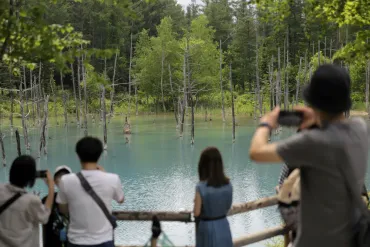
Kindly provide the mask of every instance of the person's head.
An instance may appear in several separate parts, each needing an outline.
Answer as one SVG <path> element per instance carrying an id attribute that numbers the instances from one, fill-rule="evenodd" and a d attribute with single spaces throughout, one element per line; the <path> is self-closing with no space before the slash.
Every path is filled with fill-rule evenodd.
<path id="1" fill-rule="evenodd" d="M 346 70 L 338 66 L 331 64 L 325 64 L 318 67 L 318 68 L 314 73 L 308 86 L 304 92 L 304 99 L 314 110 L 320 121 L 330 121 L 342 116 L 344 112 L 350 110 L 352 104 L 350 95 L 351 93 L 351 82 L 349 74 Z"/>
<path id="2" fill-rule="evenodd" d="M 63 176 L 67 174 L 73 173 L 72 172 L 72 171 L 68 166 L 62 165 L 64 166 L 58 166 L 55 171 L 54 176 L 54 182 L 58 187 L 59 185 L 59 183 L 62 177 Z"/>
<path id="3" fill-rule="evenodd" d="M 209 147 L 202 151 L 198 165 L 198 172 L 200 181 L 207 181 L 207 186 L 219 187 L 225 185 L 229 183 L 229 178 L 226 177 L 224 173 L 223 163 L 221 154 L 217 148 L 213 147 Z"/>
<path id="4" fill-rule="evenodd" d="M 21 155 L 14 160 L 10 169 L 9 179 L 10 183 L 11 184 L 20 188 L 31 187 L 33 187 L 35 182 L 36 176 L 36 163 L 33 157 L 32 157 L 28 155 Z"/>
<path id="5" fill-rule="evenodd" d="M 97 163 L 103 151 L 103 145 L 101 141 L 97 138 L 91 137 L 84 137 L 77 142 L 76 147 L 76 152 L 80 160 L 81 164 L 90 163 Z"/>

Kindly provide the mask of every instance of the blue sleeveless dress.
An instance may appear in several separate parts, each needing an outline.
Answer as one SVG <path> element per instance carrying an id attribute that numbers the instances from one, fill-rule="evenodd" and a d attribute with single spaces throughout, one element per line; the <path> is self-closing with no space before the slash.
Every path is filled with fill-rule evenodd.
<path id="1" fill-rule="evenodd" d="M 227 214 L 232 204 L 232 191 L 233 191 L 231 183 L 218 188 L 207 186 L 207 182 L 199 182 L 196 187 L 196 190 L 200 193 L 202 200 L 202 208 L 200 218 L 204 217 L 207 218 L 216 218 Z M 197 233 L 196 247 L 233 247 L 232 238 L 229 223 L 226 217 L 221 219 L 206 221 L 200 220 Z"/>

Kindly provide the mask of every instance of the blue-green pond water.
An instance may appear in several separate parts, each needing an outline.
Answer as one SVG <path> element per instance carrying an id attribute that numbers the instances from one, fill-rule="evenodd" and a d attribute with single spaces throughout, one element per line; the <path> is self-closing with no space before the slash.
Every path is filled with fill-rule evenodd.
<path id="1" fill-rule="evenodd" d="M 256 121 L 238 116 L 238 123 L 236 141 L 233 145 L 231 138 L 231 120 L 224 124 L 219 119 L 215 119 L 211 122 L 205 122 L 200 118 L 196 120 L 195 139 L 194 147 L 190 145 L 190 126 L 187 125 L 183 139 L 178 137 L 175 121 L 173 115 L 163 116 L 151 116 L 131 117 L 130 121 L 133 134 L 129 137 L 130 143 L 125 145 L 125 136 L 121 133 L 124 120 L 121 116 L 115 117 L 108 126 L 108 150 L 100 160 L 100 164 L 104 166 L 107 171 L 119 174 L 123 184 L 125 195 L 125 203 L 119 206 L 114 203 L 114 209 L 127 210 L 192 210 L 195 188 L 198 179 L 197 170 L 197 164 L 200 153 L 206 146 L 215 146 L 219 148 L 223 156 L 226 173 L 231 179 L 234 188 L 233 203 L 241 203 L 272 195 L 277 182 L 281 165 L 256 165 L 249 160 L 248 153 L 251 138 L 255 129 Z M 38 160 L 39 169 L 49 169 L 53 171 L 58 165 L 68 165 L 75 171 L 79 170 L 80 166 L 74 151 L 75 144 L 83 135 L 83 130 L 79 129 L 74 123 L 70 123 L 67 128 L 55 126 L 52 122 L 49 127 L 48 153 L 47 157 L 43 156 Z M 275 206 L 264 209 L 229 217 L 233 237 L 238 237 L 265 229 L 279 224 L 281 220 Z M 144 245 L 151 235 L 150 222 L 120 222 L 116 232 L 116 243 L 128 245 Z M 194 244 L 194 225 L 182 223 L 162 223 L 163 230 L 177 246 Z M 8 181 L 8 168 L 16 155 L 16 145 L 15 134 L 11 135 L 8 120 L 1 120 L 8 166 L 0 169 L 0 182 Z M 40 128 L 29 126 L 31 149 L 31 154 L 37 158 L 40 135 Z M 102 127 L 98 122 L 94 124 L 89 120 L 89 135 L 103 137 Z M 32 190 L 41 192 L 42 197 L 46 192 L 46 187 L 42 181 L 38 181 Z M 284 130 L 282 136 L 289 135 L 293 131 Z M 22 149 L 24 150 L 24 142 L 21 136 Z M 253 246 L 265 246 L 263 242 Z M 281 137 L 274 135 L 273 140 Z M 58 122 L 64 122 L 61 117 Z"/>

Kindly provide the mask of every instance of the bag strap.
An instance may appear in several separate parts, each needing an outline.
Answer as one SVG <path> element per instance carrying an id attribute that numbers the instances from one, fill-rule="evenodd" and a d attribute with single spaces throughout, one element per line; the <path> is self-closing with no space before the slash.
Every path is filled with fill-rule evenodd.
<path id="1" fill-rule="evenodd" d="M 115 228 L 115 224 L 114 219 L 113 219 L 111 214 L 108 210 L 105 204 L 101 199 L 96 193 L 88 182 L 84 177 L 81 172 L 80 172 L 76 174 L 80 181 L 82 186 L 85 190 L 93 199 L 98 205 L 101 209 L 106 217 L 109 221 L 113 228 L 113 229 Z"/>
<path id="2" fill-rule="evenodd" d="M 9 199 L 2 205 L 0 207 L 0 215 L 12 204 L 18 199 L 20 198 L 22 194 L 20 193 L 18 193 L 16 194 Z"/>

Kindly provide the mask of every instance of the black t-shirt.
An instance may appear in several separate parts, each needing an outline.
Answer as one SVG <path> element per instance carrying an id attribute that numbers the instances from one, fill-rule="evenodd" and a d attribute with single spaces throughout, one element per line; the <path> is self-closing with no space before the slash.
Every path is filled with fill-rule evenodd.
<path id="1" fill-rule="evenodd" d="M 44 247 L 62 247 L 63 243 L 60 241 L 60 237 L 59 233 L 62 228 L 63 230 L 63 227 L 67 227 L 68 222 L 69 222 L 67 217 L 62 214 L 59 210 L 58 205 L 56 202 L 57 193 L 55 193 L 53 207 L 50 215 L 49 220 L 43 227 L 43 241 Z M 42 200 L 43 204 L 47 200 L 45 196 Z"/>

